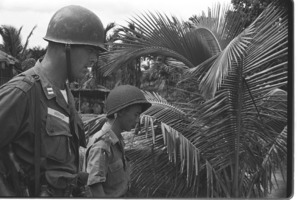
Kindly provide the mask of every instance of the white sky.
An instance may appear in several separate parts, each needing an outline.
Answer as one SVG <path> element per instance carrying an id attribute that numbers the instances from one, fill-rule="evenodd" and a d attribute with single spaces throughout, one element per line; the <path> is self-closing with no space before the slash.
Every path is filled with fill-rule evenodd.
<path id="1" fill-rule="evenodd" d="M 37 27 L 34 31 L 29 42 L 29 48 L 36 46 L 46 47 L 47 43 L 42 39 L 45 35 L 49 21 L 55 12 L 62 7 L 71 4 L 83 6 L 95 12 L 100 18 L 104 26 L 111 22 L 114 22 L 118 24 L 127 25 L 126 20 L 130 19 L 137 14 L 148 11 L 161 12 L 178 17 L 179 19 L 186 20 L 193 15 L 197 15 L 204 11 L 206 12 L 208 7 L 212 7 L 217 2 L 230 4 L 230 0 L 149 0 L 0 0 L 0 25 L 11 25 L 19 29 L 22 25 L 23 27 L 21 34 L 23 38 L 23 43 L 25 43 L 27 37 L 34 26 L 37 25 Z"/>

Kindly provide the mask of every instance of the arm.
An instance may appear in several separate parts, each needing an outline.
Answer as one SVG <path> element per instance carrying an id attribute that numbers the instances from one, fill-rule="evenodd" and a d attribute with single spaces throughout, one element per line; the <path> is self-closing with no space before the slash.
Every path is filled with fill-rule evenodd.
<path id="1" fill-rule="evenodd" d="M 91 194 L 92 192 L 92 197 L 107 197 L 107 195 L 105 195 L 105 193 L 103 189 L 102 183 L 97 183 L 93 185 L 88 186 L 90 187 Z"/>
<path id="2" fill-rule="evenodd" d="M 25 92 L 24 92 L 18 88 L 6 86 L 0 89 L 0 131 L 1 129 L 0 138 L 0 149 L 2 148 L 12 141 L 16 136 L 18 132 L 22 127 L 21 126 L 26 112 L 27 104 L 27 98 Z"/>
<path id="3" fill-rule="evenodd" d="M 108 167 L 108 158 L 107 151 L 102 148 L 101 146 L 97 145 L 99 143 L 95 143 L 91 148 L 87 159 L 87 170 L 86 168 L 87 173 L 89 173 L 87 184 L 90 188 L 93 197 L 107 197 L 107 195 L 104 190 L 102 185 L 106 180 L 107 171 Z"/>

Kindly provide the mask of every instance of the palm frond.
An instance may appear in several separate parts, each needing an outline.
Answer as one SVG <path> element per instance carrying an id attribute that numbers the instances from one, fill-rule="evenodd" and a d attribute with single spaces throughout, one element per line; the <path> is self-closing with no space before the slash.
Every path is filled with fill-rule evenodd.
<path id="1" fill-rule="evenodd" d="M 205 29 L 211 31 L 219 47 L 223 50 L 231 41 L 233 39 L 239 34 L 243 31 L 243 21 L 241 17 L 238 12 L 233 13 L 231 4 L 223 4 L 217 3 L 217 4 L 208 9 L 208 16 L 204 13 L 200 16 L 195 16 L 189 19 L 192 21 L 195 30 L 201 29 Z"/>
<path id="2" fill-rule="evenodd" d="M 198 186 L 203 184 L 203 178 L 204 174 L 199 171 L 201 165 L 200 154 L 190 142 L 187 138 L 171 127 L 164 123 L 160 122 L 152 117 L 143 115 L 141 120 L 144 124 L 139 135 L 134 137 L 132 141 L 133 145 L 127 145 L 130 147 L 125 151 L 129 157 L 133 162 L 132 185 L 131 191 L 141 197 L 205 197 L 205 192 Z M 150 131 L 152 136 L 148 137 Z"/>
<path id="3" fill-rule="evenodd" d="M 116 26 L 115 22 L 112 22 L 108 24 L 107 25 L 105 29 L 105 35 L 107 35 L 107 32 L 114 28 Z"/>
<path id="4" fill-rule="evenodd" d="M 227 75 L 232 63 L 237 61 L 242 58 L 245 66 L 244 69 L 245 73 L 250 74 L 250 70 L 255 70 L 267 63 L 275 61 L 287 55 L 287 48 L 282 47 L 286 46 L 287 36 L 287 29 L 285 28 L 287 24 L 287 20 L 283 12 L 279 10 L 274 6 L 269 6 L 254 22 L 228 44 L 224 50 L 217 56 L 213 57 L 197 66 L 195 69 L 191 69 L 190 73 L 198 73 L 192 76 L 197 76 L 200 81 L 199 86 L 200 90 L 207 99 L 212 98 L 222 83 L 222 82 Z M 276 68 L 280 68 L 285 63 L 280 63 Z M 280 25 L 277 23 L 280 19 Z"/>
<path id="5" fill-rule="evenodd" d="M 22 50 L 21 55 L 20 57 L 23 58 L 25 58 L 25 52 L 26 52 L 29 40 L 32 35 L 34 30 L 36 29 L 37 25 L 35 25 L 32 29 L 27 37 L 27 38 Z"/>
<path id="6" fill-rule="evenodd" d="M 112 29 L 113 31 L 116 26 L 115 22 L 112 22 L 108 24 L 107 25 L 105 28 L 104 32 L 106 41 L 108 42 L 114 39 L 115 39 L 116 35 L 115 30 L 112 34 L 108 34 Z"/>
<path id="7" fill-rule="evenodd" d="M 224 77 L 226 77 L 231 66 L 231 62 L 237 62 L 238 57 L 242 57 L 245 52 L 245 47 L 250 43 L 249 38 L 249 36 L 253 34 L 252 30 L 251 29 L 247 29 L 238 37 L 232 40 L 230 44 L 221 52 L 212 65 L 206 74 L 201 79 L 201 83 L 200 81 L 199 88 L 200 90 L 206 98 L 211 98 L 221 84 Z"/>
<path id="8" fill-rule="evenodd" d="M 184 136 L 181 131 L 185 133 L 186 129 L 193 119 L 189 118 L 183 111 L 176 107 L 170 104 L 157 93 L 144 92 L 146 99 L 153 104 L 148 110 L 144 112 L 140 119 L 146 138 L 148 138 L 149 132 L 152 137 L 153 145 L 156 141 L 156 129 L 160 128 L 162 135 L 163 139 L 163 143 L 167 148 L 167 152 L 169 156 L 169 161 L 174 163 L 181 162 L 181 173 L 183 173 L 185 167 L 187 171 L 186 172 L 187 180 L 189 183 L 191 176 L 199 174 L 199 169 L 198 162 L 200 158 L 200 154 L 198 150 L 189 139 Z M 180 160 L 176 160 L 178 155 L 180 155 Z"/>
<path id="9" fill-rule="evenodd" d="M 197 32 L 205 39 L 205 40 L 209 49 L 211 55 L 215 55 L 221 52 L 221 47 L 219 43 L 218 42 L 217 38 L 215 36 L 209 29 L 205 28 L 198 28 L 194 31 Z"/>
<path id="10" fill-rule="evenodd" d="M 3 40 L 3 44 L 5 52 L 18 59 L 19 59 L 20 52 L 22 51 L 23 47 L 20 34 L 22 27 L 18 30 L 14 27 L 6 25 L 2 25 L 1 30 L 2 28 L 1 35 Z"/>
<path id="11" fill-rule="evenodd" d="M 194 66 L 190 61 L 186 59 L 181 55 L 174 51 L 158 46 L 154 46 L 150 47 L 142 47 L 138 49 L 118 50 L 111 51 L 106 53 L 102 54 L 101 59 L 106 60 L 108 60 L 105 65 L 100 68 L 104 72 L 104 76 L 108 76 L 110 74 L 114 71 L 125 65 L 133 60 L 138 57 L 151 54 L 153 53 L 162 55 L 169 56 L 182 61 L 187 66 L 193 67 Z"/>
<path id="12" fill-rule="evenodd" d="M 244 37 L 251 42 L 244 43 L 236 49 L 242 49 L 240 54 L 231 49 L 236 56 L 231 56 L 227 62 L 229 66 L 226 77 L 222 78 L 220 88 L 212 99 L 207 101 L 196 109 L 201 120 L 207 128 L 199 137 L 198 142 L 194 144 L 208 161 L 212 169 L 211 173 L 222 173 L 225 168 L 235 174 L 229 179 L 231 183 L 231 196 L 246 196 L 250 193 L 264 195 L 261 188 L 265 188 L 270 184 L 257 179 L 255 173 L 257 167 L 262 168 L 262 158 L 268 154 L 267 146 L 273 144 L 277 136 L 286 124 L 287 115 L 286 100 L 286 94 L 276 88 L 285 85 L 287 81 L 287 49 L 286 45 L 287 37 L 286 19 L 282 12 L 275 7 L 271 5 L 255 22 L 242 33 L 239 37 Z M 213 194 L 216 189 L 224 187 L 215 185 L 209 190 L 209 194 Z M 221 64 L 220 69 L 211 73 L 213 77 L 219 71 L 223 71 Z M 218 174 L 218 177 L 214 176 L 220 185 L 220 177 L 225 177 Z M 282 20 L 280 25 L 275 23 L 280 19 Z M 232 42 L 241 43 L 238 38 Z M 249 184 L 255 184 L 250 187 L 252 191 L 249 191 Z M 215 67 L 210 60 L 211 68 Z M 211 78 L 213 82 L 219 78 Z M 228 182 L 228 180 L 223 179 L 223 183 Z M 249 32 L 248 36 L 244 36 L 247 31 Z M 228 192 L 228 187 L 223 193 Z M 229 56 L 226 56 L 225 64 Z M 279 148 L 284 148 L 284 142 L 283 145 Z M 196 122 L 194 126 L 199 126 Z M 269 44 L 273 47 L 268 48 Z M 275 51 L 279 51 L 280 55 Z M 214 155 L 218 155 L 217 159 Z"/>
<path id="13" fill-rule="evenodd" d="M 169 18 L 169 17 L 159 13 L 153 14 L 152 12 L 135 17 L 132 21 L 135 25 L 135 30 L 123 26 L 122 28 L 125 33 L 120 32 L 120 36 L 121 42 L 110 44 L 113 50 L 104 54 L 99 58 L 107 61 L 106 65 L 101 69 L 106 73 L 103 73 L 107 75 L 129 61 L 142 56 L 154 54 L 157 55 L 162 55 L 173 58 L 184 63 L 187 67 L 193 67 L 210 57 L 211 53 L 207 43 L 203 38 L 204 36 L 193 30 L 187 28 L 175 17 Z"/>

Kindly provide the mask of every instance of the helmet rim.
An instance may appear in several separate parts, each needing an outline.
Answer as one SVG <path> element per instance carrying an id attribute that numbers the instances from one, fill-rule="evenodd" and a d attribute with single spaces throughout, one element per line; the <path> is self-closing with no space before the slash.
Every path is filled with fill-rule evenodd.
<path id="1" fill-rule="evenodd" d="M 129 106 L 135 105 L 139 105 L 138 104 L 142 106 L 142 112 L 146 111 L 152 105 L 145 97 L 142 91 L 138 88 L 134 86 L 130 85 L 121 85 L 111 91 L 107 97 L 105 104 L 105 108 L 107 113 L 107 116 L 110 116 L 115 113 Z"/>
<path id="2" fill-rule="evenodd" d="M 138 101 L 134 101 L 130 103 L 127 103 L 123 105 L 116 107 L 112 109 L 108 112 L 107 111 L 107 116 L 114 115 L 112 114 L 119 112 L 117 111 L 121 111 L 121 110 L 133 105 L 141 105 L 142 107 L 142 112 L 146 111 L 149 107 L 151 107 L 152 104 L 149 102 L 144 100 L 140 100 Z"/>

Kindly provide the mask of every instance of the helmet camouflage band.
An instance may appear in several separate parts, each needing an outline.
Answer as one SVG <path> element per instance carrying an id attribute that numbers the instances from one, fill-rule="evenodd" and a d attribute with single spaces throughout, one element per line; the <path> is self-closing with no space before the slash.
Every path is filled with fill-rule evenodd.
<path id="1" fill-rule="evenodd" d="M 100 48 L 105 50 L 104 44 L 105 40 L 105 35 L 103 25 L 98 16 L 89 10 L 83 7 L 75 5 L 71 5 L 62 8 L 56 12 L 50 20 L 46 34 L 47 35 L 43 38 L 47 41 L 66 44 L 84 45 L 88 45 Z"/>
<path id="2" fill-rule="evenodd" d="M 110 116 L 115 113 L 131 105 L 140 104 L 142 107 L 142 112 L 143 112 L 148 109 L 151 105 L 151 103 L 147 101 L 144 95 L 141 90 L 136 87 L 129 85 L 122 85 L 113 89 L 109 94 L 106 100 L 105 105 L 107 113 L 107 116 Z"/>

